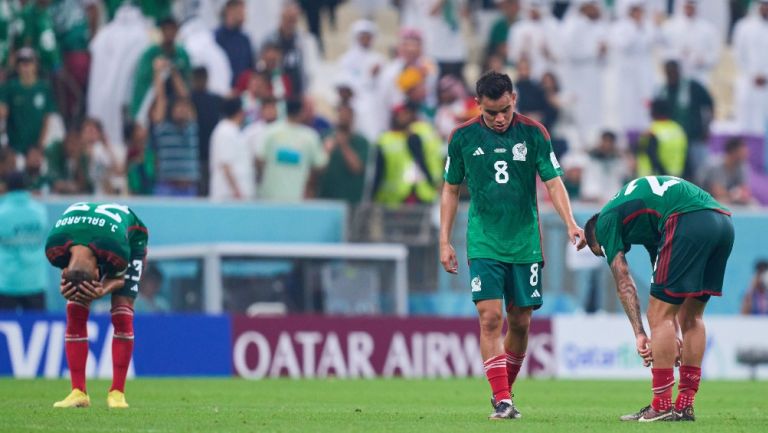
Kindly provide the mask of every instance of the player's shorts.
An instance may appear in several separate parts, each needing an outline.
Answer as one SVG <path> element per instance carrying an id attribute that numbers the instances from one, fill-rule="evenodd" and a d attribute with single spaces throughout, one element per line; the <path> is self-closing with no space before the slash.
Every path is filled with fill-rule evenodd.
<path id="1" fill-rule="evenodd" d="M 507 311 L 513 306 L 540 308 L 543 302 L 541 278 L 542 263 L 522 264 L 511 264 L 492 259 L 477 258 L 469 260 L 470 276 L 470 284 L 473 302 L 491 299 L 503 299 Z"/>
<path id="2" fill-rule="evenodd" d="M 692 297 L 706 303 L 711 296 L 721 296 L 726 264 L 733 246 L 734 230 L 730 216 L 714 210 L 702 210 L 672 216 L 668 219 L 663 230 L 651 287 L 651 296 L 671 304 L 681 304 L 685 298 Z"/>

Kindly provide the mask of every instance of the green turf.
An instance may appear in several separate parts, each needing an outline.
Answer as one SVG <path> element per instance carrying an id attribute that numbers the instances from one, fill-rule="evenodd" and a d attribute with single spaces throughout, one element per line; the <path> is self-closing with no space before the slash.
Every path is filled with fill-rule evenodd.
<path id="1" fill-rule="evenodd" d="M 621 414 L 638 409 L 647 403 L 649 394 L 647 382 L 523 380 L 516 387 L 516 402 L 524 417 L 519 420 L 490 421 L 485 418 L 490 412 L 488 385 L 481 379 L 435 380 L 279 380 L 251 381 L 232 379 L 185 380 L 145 379 L 128 381 L 127 399 L 132 408 L 122 411 L 108 411 L 105 400 L 108 383 L 103 381 L 88 382 L 93 406 L 88 409 L 55 410 L 50 406 L 69 392 L 68 381 L 0 379 L 0 432 L 305 432 L 499 432 L 633 432 L 637 431 L 712 432 L 768 432 L 768 382 L 704 382 L 696 401 L 698 420 L 694 423 L 657 423 L 653 424 L 621 423 L 615 419 Z"/>

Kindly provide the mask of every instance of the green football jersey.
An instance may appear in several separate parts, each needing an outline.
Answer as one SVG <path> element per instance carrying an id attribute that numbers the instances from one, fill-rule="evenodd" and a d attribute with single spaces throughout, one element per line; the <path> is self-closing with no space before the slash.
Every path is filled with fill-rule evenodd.
<path id="1" fill-rule="evenodd" d="M 602 248 L 609 265 L 618 252 L 628 252 L 633 244 L 644 245 L 654 263 L 665 223 L 670 216 L 701 210 L 710 209 L 729 214 L 729 210 L 720 204 L 707 192 L 695 185 L 683 179 L 671 176 L 646 176 L 627 183 L 602 209 L 596 224 L 596 238 Z"/>
<path id="2" fill-rule="evenodd" d="M 110 278 L 124 274 L 130 265 L 139 277 L 146 253 L 148 238 L 147 228 L 134 212 L 126 206 L 113 203 L 91 203 L 81 202 L 70 205 L 57 221 L 49 234 L 46 244 L 46 254 L 50 262 L 55 266 L 63 269 L 69 264 L 69 248 L 73 245 L 87 245 L 95 254 L 99 265 Z"/>
<path id="3" fill-rule="evenodd" d="M 537 204 L 536 173 L 545 182 L 563 174 L 552 148 L 549 135 L 541 124 L 515 112 L 511 125 L 505 132 L 499 133 L 486 126 L 480 116 L 458 127 L 453 133 L 449 143 L 444 179 L 449 184 L 460 184 L 466 178 L 470 196 L 469 217 L 467 231 L 467 251 L 469 259 L 480 258 L 493 259 L 508 263 L 524 264 L 543 261 Z"/>

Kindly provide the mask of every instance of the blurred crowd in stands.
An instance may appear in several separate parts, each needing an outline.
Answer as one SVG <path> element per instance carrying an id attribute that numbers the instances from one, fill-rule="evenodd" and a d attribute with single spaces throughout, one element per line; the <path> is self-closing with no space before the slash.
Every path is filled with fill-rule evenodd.
<path id="1" fill-rule="evenodd" d="M 396 208 L 405 203 L 434 203 L 439 195 L 446 145 L 454 126 L 479 114 L 473 95 L 473 81 L 485 70 L 507 71 L 515 79 L 519 112 L 545 124 L 565 171 L 566 186 L 574 199 L 603 204 L 628 179 L 639 175 L 666 174 L 685 177 L 703 186 L 723 203 L 745 205 L 768 204 L 765 140 L 768 117 L 768 0 L 548 0 L 0 0 L 0 179 L 21 171 L 26 188 L 37 194 L 147 195 L 238 200 L 299 201 L 308 198 L 340 199 L 350 203 L 373 202 Z M 330 38 L 328 32 L 349 33 L 349 38 Z M 339 19 L 338 8 L 348 8 L 347 20 Z M 388 13 L 398 17 L 394 24 L 382 18 Z"/>

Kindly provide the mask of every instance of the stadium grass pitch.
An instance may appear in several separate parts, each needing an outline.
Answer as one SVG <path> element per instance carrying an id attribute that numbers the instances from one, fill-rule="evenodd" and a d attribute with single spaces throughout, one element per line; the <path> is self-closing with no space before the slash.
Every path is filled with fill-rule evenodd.
<path id="1" fill-rule="evenodd" d="M 485 418 L 491 412 L 488 384 L 479 379 L 426 380 L 381 379 L 373 380 L 274 380 L 252 381 L 237 379 L 141 379 L 128 381 L 126 397 L 132 408 L 125 410 L 108 410 L 105 401 L 109 382 L 89 380 L 91 407 L 87 409 L 53 409 L 51 404 L 69 392 L 69 381 L 0 379 L 0 432 L 94 432 L 107 433 L 130 432 L 349 432 L 424 433 L 517 431 L 526 433 L 547 432 L 634 432 L 638 431 L 711 432 L 768 432 L 768 382 L 703 381 L 696 403 L 697 422 L 691 423 L 622 423 L 617 420 L 619 415 L 641 409 L 650 399 L 649 381 L 594 381 L 522 380 L 515 386 L 516 402 L 523 415 L 521 420 L 490 421 Z"/>

